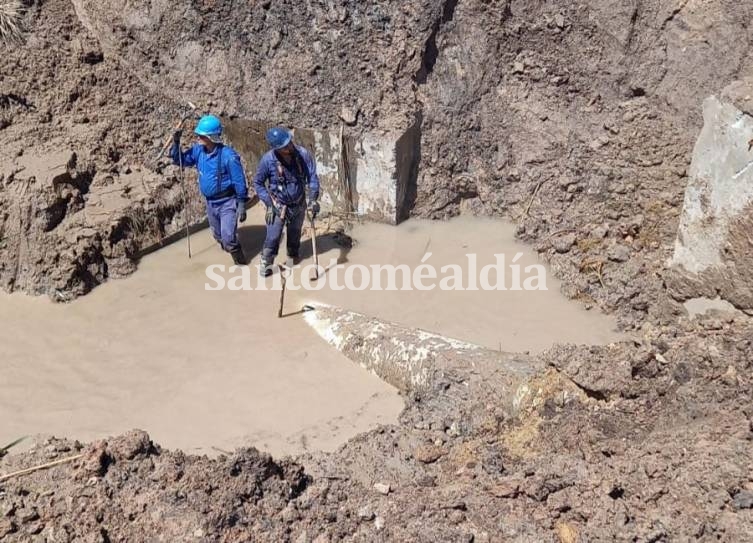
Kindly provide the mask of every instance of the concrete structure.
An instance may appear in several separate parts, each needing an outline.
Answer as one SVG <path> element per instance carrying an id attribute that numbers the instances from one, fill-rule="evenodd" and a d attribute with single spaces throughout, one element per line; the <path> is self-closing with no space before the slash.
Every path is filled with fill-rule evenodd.
<path id="1" fill-rule="evenodd" d="M 375 221 L 396 224 L 407 218 L 415 197 L 420 149 L 420 121 L 403 132 L 368 133 L 358 140 L 348 137 L 342 137 L 339 131 L 323 131 L 295 128 L 295 140 L 313 151 L 316 157 L 319 176 L 322 185 L 321 200 L 323 214 L 332 212 Z M 226 121 L 226 134 L 229 142 L 242 154 L 251 179 L 260 158 L 268 149 L 265 139 L 265 133 L 270 124 L 261 122 L 239 119 L 230 119 Z"/>
<path id="2" fill-rule="evenodd" d="M 696 144 L 689 173 L 690 179 L 685 195 L 685 199 L 673 256 L 669 262 L 670 270 L 668 285 L 673 296 L 682 301 L 697 297 L 721 298 L 744 310 L 753 310 L 753 181 L 753 123 L 753 79 L 734 83 L 726 88 L 720 97 L 711 96 L 703 104 L 704 125 Z"/>

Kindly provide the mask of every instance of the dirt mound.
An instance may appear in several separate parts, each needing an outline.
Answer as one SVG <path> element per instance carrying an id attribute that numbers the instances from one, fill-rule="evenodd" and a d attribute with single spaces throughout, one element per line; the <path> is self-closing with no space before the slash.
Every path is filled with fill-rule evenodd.
<path id="1" fill-rule="evenodd" d="M 32 450 L 23 460 L 24 464 L 43 463 L 80 455 L 68 468 L 40 471 L 9 483 L 3 490 L 4 517 L 0 522 L 0 538 L 26 540 L 35 538 L 50 541 L 146 541 L 159 537 L 172 541 L 205 540 L 223 532 L 225 540 L 242 540 L 244 531 L 262 527 L 262 522 L 282 512 L 289 501 L 298 497 L 308 484 L 301 467 L 291 462 L 278 463 L 254 449 L 242 449 L 215 461 L 159 450 L 145 433 L 135 431 L 120 437 L 94 443 L 83 449 L 81 444 L 52 439 Z M 284 528 L 275 525 L 270 540 L 284 538 Z M 9 468 L 22 466 L 10 463 Z"/>
<path id="2" fill-rule="evenodd" d="M 55 1 L 30 5 L 23 19 L 26 30 L 23 46 L 5 46 L 0 61 L 3 76 L 0 82 L 0 132 L 4 145 L 0 153 L 0 205 L 4 211 L 0 216 L 0 284 L 7 290 L 49 295 L 56 300 L 66 300 L 85 293 L 109 277 L 118 277 L 132 272 L 140 249 L 176 231 L 182 225 L 184 202 L 172 171 L 167 177 L 154 173 L 162 168 L 153 161 L 171 118 L 178 114 L 171 103 L 147 91 L 114 60 L 106 57 L 97 41 L 85 31 L 69 2 Z"/>

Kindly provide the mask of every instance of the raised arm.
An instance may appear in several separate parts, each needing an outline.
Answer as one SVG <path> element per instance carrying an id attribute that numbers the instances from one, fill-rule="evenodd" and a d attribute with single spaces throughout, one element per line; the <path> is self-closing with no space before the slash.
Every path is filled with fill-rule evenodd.
<path id="1" fill-rule="evenodd" d="M 192 167 L 196 165 L 196 158 L 194 152 L 194 145 L 185 151 L 181 151 L 180 146 L 180 142 L 178 138 L 175 138 L 170 152 L 171 157 L 174 165 L 181 165 L 181 158 L 182 160 L 182 166 L 187 167 Z"/>

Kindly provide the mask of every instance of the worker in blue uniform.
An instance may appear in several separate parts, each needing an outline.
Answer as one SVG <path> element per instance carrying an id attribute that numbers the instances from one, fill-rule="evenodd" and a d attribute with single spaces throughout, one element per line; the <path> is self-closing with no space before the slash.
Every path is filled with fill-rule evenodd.
<path id="1" fill-rule="evenodd" d="M 271 149 L 261 158 L 253 181 L 254 190 L 265 207 L 266 236 L 263 247 L 260 270 L 261 276 L 269 276 L 272 272 L 271 266 L 278 252 L 283 230 L 287 225 L 286 235 L 287 255 L 295 264 L 299 259 L 300 239 L 307 209 L 315 218 L 320 209 L 318 201 L 320 188 L 315 159 L 307 149 L 294 143 L 291 132 L 281 127 L 275 127 L 267 131 L 266 138 Z"/>
<path id="2" fill-rule="evenodd" d="M 240 265 L 246 264 L 246 259 L 237 234 L 238 223 L 247 220 L 246 205 L 249 198 L 246 178 L 240 157 L 236 151 L 221 141 L 222 125 L 220 119 L 212 115 L 206 115 L 200 119 L 194 131 L 198 141 L 185 151 L 180 150 L 181 130 L 174 132 L 171 156 L 174 164 L 189 167 L 197 167 L 200 192 L 206 200 L 206 211 L 210 228 L 214 238 L 226 252 L 230 253 L 235 264 Z"/>

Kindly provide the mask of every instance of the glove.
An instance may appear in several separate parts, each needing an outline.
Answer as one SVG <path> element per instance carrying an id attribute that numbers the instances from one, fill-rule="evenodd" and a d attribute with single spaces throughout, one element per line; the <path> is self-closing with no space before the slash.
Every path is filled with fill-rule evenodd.
<path id="1" fill-rule="evenodd" d="M 308 207 L 311 214 L 312 218 L 316 218 L 320 210 L 320 206 L 318 202 L 316 201 L 310 201 Z"/>
<path id="2" fill-rule="evenodd" d="M 267 206 L 266 211 L 265 218 L 265 222 L 267 225 L 271 225 L 274 221 L 275 211 L 275 209 L 273 205 L 269 205 L 271 206 Z"/>
<path id="3" fill-rule="evenodd" d="M 179 146 L 181 138 L 182 134 L 182 130 L 176 130 L 173 135 L 173 143 Z"/>
<path id="4" fill-rule="evenodd" d="M 246 221 L 247 217 L 247 212 L 245 206 L 245 201 L 238 201 L 237 214 L 237 218 L 240 223 L 244 223 Z"/>

